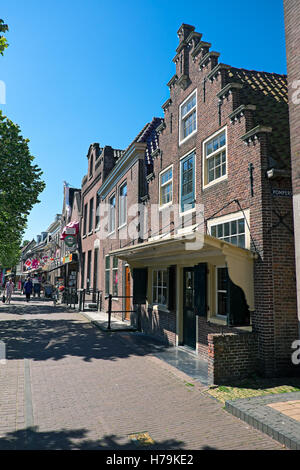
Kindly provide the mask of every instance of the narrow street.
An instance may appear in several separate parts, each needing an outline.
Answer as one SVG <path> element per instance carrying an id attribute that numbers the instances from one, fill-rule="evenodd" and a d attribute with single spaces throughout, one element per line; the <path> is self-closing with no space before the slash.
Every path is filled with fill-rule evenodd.
<path id="1" fill-rule="evenodd" d="M 203 386 L 151 354 L 151 348 L 141 348 L 134 333 L 103 333 L 79 313 L 65 311 L 49 302 L 34 299 L 27 305 L 22 297 L 15 297 L 10 306 L 0 305 L 0 339 L 6 344 L 6 363 L 0 364 L 0 449 L 93 449 L 106 450 L 139 449 L 129 437 L 133 434 L 147 432 L 155 443 L 142 449 L 282 449 L 281 445 L 226 412 L 220 403 L 207 395 Z"/>

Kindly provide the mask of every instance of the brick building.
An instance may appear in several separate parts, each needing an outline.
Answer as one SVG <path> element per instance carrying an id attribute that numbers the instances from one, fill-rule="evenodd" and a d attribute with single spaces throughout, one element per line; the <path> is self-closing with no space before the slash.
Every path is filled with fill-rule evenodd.
<path id="1" fill-rule="evenodd" d="M 286 76 L 231 67 L 219 61 L 219 53 L 211 50 L 211 44 L 202 40 L 202 35 L 192 26 L 183 24 L 178 31 L 179 42 L 174 59 L 176 72 L 169 82 L 170 97 L 163 105 L 164 119 L 155 130 L 159 135 L 159 146 L 153 150 L 146 161 L 145 170 L 146 180 L 137 172 L 136 186 L 143 184 L 143 208 L 138 211 L 139 239 L 126 246 L 106 240 L 103 246 L 103 257 L 110 261 L 117 258 L 130 267 L 133 278 L 133 299 L 135 312 L 130 319 L 142 331 L 158 335 L 170 344 L 186 347 L 208 360 L 210 381 L 219 382 L 256 372 L 269 376 L 298 372 L 291 362 L 291 345 L 295 338 L 297 326 L 292 199 L 291 195 L 290 150 Z M 100 189 L 102 199 L 108 198 L 112 204 L 114 169 L 108 178 L 110 183 Z M 129 201 L 131 190 L 128 186 L 127 197 Z M 107 264 L 107 273 L 114 268 Z"/>
<path id="2" fill-rule="evenodd" d="M 300 4 L 298 0 L 284 0 L 287 62 L 289 91 L 289 112 L 290 124 L 291 146 L 292 177 L 293 187 L 294 214 L 296 258 L 297 282 L 298 312 L 299 330 L 299 340 L 300 338 L 300 96 L 299 92 L 300 88 Z"/>

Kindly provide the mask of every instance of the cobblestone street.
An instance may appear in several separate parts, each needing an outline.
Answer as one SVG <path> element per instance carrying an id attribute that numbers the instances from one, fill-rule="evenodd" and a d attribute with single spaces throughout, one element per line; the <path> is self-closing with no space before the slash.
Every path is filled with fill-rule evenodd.
<path id="1" fill-rule="evenodd" d="M 116 449 L 139 449 L 130 439 L 130 435 L 147 432 L 155 442 L 146 449 L 283 449 L 280 444 L 226 412 L 221 404 L 205 394 L 205 388 L 186 375 L 152 355 L 150 348 L 143 349 L 135 345 L 135 333 L 105 333 L 96 328 L 81 313 L 64 311 L 48 302 L 34 300 L 28 305 L 20 297 L 9 306 L 0 306 L 0 339 L 6 344 L 6 363 L 0 365 L 0 449 Z"/>

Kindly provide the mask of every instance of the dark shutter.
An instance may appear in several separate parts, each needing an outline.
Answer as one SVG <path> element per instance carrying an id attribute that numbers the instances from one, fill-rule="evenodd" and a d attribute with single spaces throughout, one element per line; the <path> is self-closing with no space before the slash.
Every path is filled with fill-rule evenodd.
<path id="1" fill-rule="evenodd" d="M 168 272 L 168 309 L 173 312 L 176 308 L 176 265 L 173 265 L 169 267 Z"/>
<path id="2" fill-rule="evenodd" d="M 194 281 L 195 313 L 196 315 L 207 317 L 207 263 L 201 263 L 195 266 L 194 273 Z"/>
<path id="3" fill-rule="evenodd" d="M 228 294 L 227 297 L 227 320 L 229 326 L 246 326 L 250 325 L 250 314 L 247 302 L 245 296 L 244 291 L 238 286 L 233 283 L 228 274 L 227 287 Z"/>
<path id="4" fill-rule="evenodd" d="M 148 272 L 147 268 L 134 268 L 132 273 L 133 279 L 133 304 L 144 304 L 146 303 L 147 291 L 147 283 L 148 275 L 147 277 Z"/>

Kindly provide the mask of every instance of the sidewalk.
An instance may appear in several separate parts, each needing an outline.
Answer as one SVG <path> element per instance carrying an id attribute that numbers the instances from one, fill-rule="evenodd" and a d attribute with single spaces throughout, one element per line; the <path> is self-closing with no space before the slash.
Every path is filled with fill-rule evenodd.
<path id="1" fill-rule="evenodd" d="M 225 409 L 230 413 L 284 445 L 288 448 L 294 450 L 300 450 L 300 392 L 278 394 L 231 401 L 225 402 Z"/>

